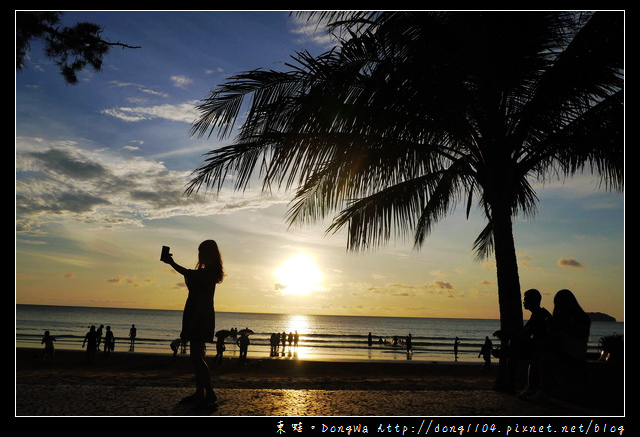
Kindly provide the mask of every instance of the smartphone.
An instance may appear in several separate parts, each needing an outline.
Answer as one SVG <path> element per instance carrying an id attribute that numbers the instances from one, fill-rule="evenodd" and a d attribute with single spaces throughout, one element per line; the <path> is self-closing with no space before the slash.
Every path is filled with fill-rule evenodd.
<path id="1" fill-rule="evenodd" d="M 160 260 L 163 261 L 169 257 L 170 253 L 170 247 L 166 246 L 162 246 L 162 250 Z"/>

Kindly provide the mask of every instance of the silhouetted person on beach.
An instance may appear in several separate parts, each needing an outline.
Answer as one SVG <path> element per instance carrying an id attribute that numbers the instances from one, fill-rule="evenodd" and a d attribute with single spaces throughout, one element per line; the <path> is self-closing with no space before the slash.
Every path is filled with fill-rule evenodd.
<path id="1" fill-rule="evenodd" d="M 458 336 L 457 338 L 457 335 L 454 341 L 454 358 L 456 362 L 458 359 L 458 353 L 460 341 Z"/>
<path id="2" fill-rule="evenodd" d="M 294 334 L 294 347 L 296 348 L 298 347 L 299 339 L 299 335 L 297 331 L 297 329 Z"/>
<path id="3" fill-rule="evenodd" d="M 540 358 L 543 352 L 548 338 L 549 326 L 552 317 L 548 310 L 541 306 L 541 293 L 536 289 L 530 289 L 524 292 L 523 304 L 524 308 L 532 313 L 523 330 L 523 334 L 524 338 L 520 340 L 523 348 L 529 349 L 523 351 L 523 357 L 527 357 L 529 360 L 527 376 L 527 386 L 525 390 L 518 395 L 521 397 L 526 397 L 532 395 L 538 390 L 540 367 Z"/>
<path id="4" fill-rule="evenodd" d="M 271 357 L 277 356 L 277 354 L 279 343 L 279 334 L 275 333 L 272 333 L 270 337 L 270 356 L 273 356 Z"/>
<path id="5" fill-rule="evenodd" d="M 368 345 L 371 346 L 372 346 L 373 342 L 373 339 L 372 334 L 373 333 L 369 332 L 368 337 Z"/>
<path id="6" fill-rule="evenodd" d="M 243 365 L 246 361 L 248 349 L 250 342 L 248 335 L 244 334 L 243 334 L 238 338 L 237 343 L 239 347 L 239 362 Z"/>
<path id="7" fill-rule="evenodd" d="M 216 339 L 216 356 L 214 361 L 219 364 L 222 363 L 223 359 L 223 354 L 226 349 L 225 342 L 225 337 L 221 335 Z"/>
<path id="8" fill-rule="evenodd" d="M 41 344 L 44 344 L 44 350 L 42 360 L 44 364 L 52 364 L 53 362 L 55 350 L 54 346 L 54 342 L 56 341 L 55 337 L 51 336 L 48 330 L 44 332 L 44 335 L 41 341 Z"/>
<path id="9" fill-rule="evenodd" d="M 482 356 L 484 361 L 482 371 L 489 371 L 491 364 L 491 357 L 493 350 L 493 345 L 491 341 L 487 335 L 485 341 L 478 356 L 478 357 Z"/>
<path id="10" fill-rule="evenodd" d="M 531 311 L 531 317 L 524 327 L 514 332 L 497 331 L 493 334 L 502 340 L 502 348 L 498 349 L 496 355 L 506 361 L 508 380 L 506 385 L 503 389 L 510 392 L 516 388 L 516 377 L 520 361 L 527 361 L 528 371 L 531 375 L 531 380 L 527 382 L 527 388 L 519 396 L 524 397 L 535 388 L 538 379 L 536 375 L 541 351 L 546 340 L 544 339 L 550 317 L 548 311 L 540 306 L 541 298 L 539 291 L 531 288 L 524 293 L 523 302 L 524 308 Z M 530 390 L 529 385 L 535 387 Z M 530 365 L 533 360 L 533 369 Z"/>
<path id="11" fill-rule="evenodd" d="M 82 348 L 84 348 L 86 343 L 87 351 L 87 360 L 88 364 L 93 364 L 95 356 L 97 349 L 97 334 L 96 329 L 94 325 L 92 325 L 89 330 L 86 334 L 82 344 Z"/>
<path id="12" fill-rule="evenodd" d="M 173 357 L 176 357 L 181 345 L 182 341 L 180 338 L 177 338 L 170 343 L 170 347 L 173 352 Z"/>
<path id="13" fill-rule="evenodd" d="M 410 334 L 406 337 L 405 342 L 407 354 L 411 354 L 412 352 L 412 335 Z"/>
<path id="14" fill-rule="evenodd" d="M 135 342 L 137 333 L 137 330 L 134 323 L 132 325 L 129 331 L 130 344 L 130 348 L 129 351 L 134 351 L 135 346 Z"/>
<path id="15" fill-rule="evenodd" d="M 100 345 L 102 341 L 103 334 L 103 330 L 104 326 L 102 323 L 97 329 L 96 331 L 97 337 L 97 341 L 96 350 L 99 351 L 100 351 Z"/>
<path id="16" fill-rule="evenodd" d="M 590 318 L 581 307 L 571 290 L 564 289 L 557 292 L 554 298 L 554 308 L 552 317 L 549 324 L 549 336 L 540 359 L 540 377 L 538 390 L 526 399 L 545 402 L 553 390 L 556 376 L 565 383 L 569 383 L 582 373 L 586 359 L 587 347 L 590 331 Z M 577 381 L 577 387 L 587 382 Z"/>
<path id="17" fill-rule="evenodd" d="M 214 343 L 215 323 L 214 299 L 216 284 L 222 283 L 224 275 L 222 258 L 217 243 L 213 240 L 206 240 L 198 246 L 198 260 L 195 269 L 188 269 L 178 265 L 171 254 L 161 260 L 170 265 L 179 273 L 183 275 L 188 289 L 188 295 L 183 312 L 181 338 L 190 343 L 190 357 L 194 367 L 196 379 L 196 389 L 194 394 L 183 399 L 181 403 L 193 403 L 199 407 L 211 410 L 218 408 L 217 397 L 212 387 L 211 378 L 209 368 L 205 360 L 206 343 Z"/>
<path id="18" fill-rule="evenodd" d="M 110 326 L 107 326 L 104 338 L 103 354 L 109 356 L 110 352 L 114 351 L 115 345 L 115 338 Z"/>

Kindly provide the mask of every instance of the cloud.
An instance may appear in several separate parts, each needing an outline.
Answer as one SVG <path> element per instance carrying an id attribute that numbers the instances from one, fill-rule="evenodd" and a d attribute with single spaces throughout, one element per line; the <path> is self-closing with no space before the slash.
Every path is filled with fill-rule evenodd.
<path id="1" fill-rule="evenodd" d="M 443 281 L 435 281 L 433 285 L 435 288 L 440 289 L 444 289 L 449 290 L 453 289 L 453 287 L 451 283 Z"/>
<path id="2" fill-rule="evenodd" d="M 136 122 L 147 121 L 157 119 L 163 119 L 191 124 L 195 121 L 198 116 L 196 108 L 198 101 L 192 101 L 179 104 L 165 104 L 153 106 L 122 107 L 103 109 L 101 113 L 129 122 Z"/>
<path id="3" fill-rule="evenodd" d="M 306 16 L 298 16 L 297 14 L 293 14 L 290 22 L 292 26 L 290 30 L 292 33 L 298 35 L 300 42 L 311 42 L 327 49 L 337 44 L 338 40 L 331 32 L 327 30 L 326 22 L 318 24 L 318 20 L 308 20 Z"/>
<path id="4" fill-rule="evenodd" d="M 170 77 L 171 81 L 173 82 L 174 86 L 181 88 L 185 88 L 193 82 L 191 79 L 185 76 L 177 75 L 175 75 Z"/>
<path id="5" fill-rule="evenodd" d="M 214 69 L 206 69 L 205 72 L 206 75 L 210 75 L 216 73 L 223 73 L 224 71 L 224 69 L 220 67 L 218 67 Z"/>
<path id="6" fill-rule="evenodd" d="M 167 93 L 162 92 L 151 89 L 141 84 L 127 82 L 113 81 L 109 81 L 109 86 L 113 88 L 122 88 L 131 87 L 142 93 L 157 97 L 168 97 Z"/>
<path id="7" fill-rule="evenodd" d="M 566 268 L 576 268 L 580 269 L 585 267 L 585 266 L 576 260 L 572 258 L 563 258 L 558 260 L 557 264 L 561 267 Z"/>
<path id="8" fill-rule="evenodd" d="M 118 285 L 122 284 L 126 285 L 130 287 L 136 287 L 153 284 L 154 280 L 151 278 L 140 279 L 135 277 L 125 276 L 116 276 L 118 277 L 113 277 L 105 279 L 105 282 Z"/>
<path id="9" fill-rule="evenodd" d="M 80 145 L 70 142 L 58 143 L 43 147 L 44 142 L 38 139 L 19 137 L 16 142 L 16 232 L 25 235 L 41 234 L 48 224 L 68 220 L 104 227 L 142 227 L 146 221 L 181 216 L 206 216 L 229 213 L 240 210 L 265 208 L 288 201 L 272 196 L 268 197 L 257 191 L 235 192 L 231 189 L 224 189 L 214 197 L 203 194 L 185 196 L 184 191 L 190 172 L 168 170 L 162 162 L 136 156 L 122 156 L 104 151 L 83 150 Z"/>
<path id="10" fill-rule="evenodd" d="M 450 282 L 437 280 L 423 284 L 391 283 L 382 286 L 363 284 L 352 284 L 350 288 L 361 291 L 354 291 L 355 294 L 370 293 L 374 295 L 383 295 L 390 296 L 409 297 L 421 295 L 441 295 L 446 293 L 449 296 L 453 296 L 454 286 Z"/>
<path id="11" fill-rule="evenodd" d="M 90 178 L 103 177 L 105 170 L 100 164 L 85 159 L 80 155 L 67 150 L 57 149 L 50 149 L 43 152 L 33 152 L 28 155 L 39 163 L 47 167 L 49 171 L 58 173 L 62 175 L 81 180 Z"/>

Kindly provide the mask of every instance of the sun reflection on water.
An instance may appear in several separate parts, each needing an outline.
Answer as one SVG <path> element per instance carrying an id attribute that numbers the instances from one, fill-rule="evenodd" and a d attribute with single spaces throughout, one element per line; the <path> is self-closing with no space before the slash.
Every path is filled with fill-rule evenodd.
<path id="1" fill-rule="evenodd" d="M 309 318 L 305 315 L 291 315 L 287 321 L 286 326 L 287 335 L 292 334 L 294 335 L 294 342 L 288 342 L 284 352 L 286 357 L 296 359 L 302 359 L 306 357 L 308 352 L 304 346 L 304 339 L 305 333 L 307 333 L 309 329 Z M 296 333 L 298 336 L 298 340 L 296 343 L 295 339 Z"/>
<path id="2" fill-rule="evenodd" d="M 309 317 L 305 315 L 291 315 L 287 323 L 287 331 L 293 333 L 297 332 L 302 335 L 308 331 L 309 327 Z"/>

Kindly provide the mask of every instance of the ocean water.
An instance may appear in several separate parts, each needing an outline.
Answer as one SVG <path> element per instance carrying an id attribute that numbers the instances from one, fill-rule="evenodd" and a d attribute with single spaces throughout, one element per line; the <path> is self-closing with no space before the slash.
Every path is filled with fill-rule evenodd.
<path id="1" fill-rule="evenodd" d="M 267 359 L 364 360 L 396 360 L 455 361 L 453 346 L 456 335 L 460 341 L 458 361 L 479 362 L 478 353 L 487 335 L 497 346 L 498 340 L 491 334 L 499 329 L 499 320 L 482 319 L 418 318 L 303 315 L 216 312 L 216 329 L 249 328 L 255 333 L 250 336 L 251 343 L 248 350 L 248 358 Z M 83 339 L 90 326 L 110 326 L 116 338 L 115 352 L 129 352 L 129 328 L 135 323 L 137 333 L 134 352 L 164 353 L 171 354 L 170 343 L 180 335 L 182 311 L 33 305 L 16 305 L 16 347 L 42 348 L 41 341 L 44 331 L 48 330 L 56 339 L 55 348 L 60 349 L 81 349 Z M 590 352 L 598 352 L 599 338 L 614 334 L 624 334 L 624 322 L 592 322 L 589 346 Z M 300 339 L 298 345 L 280 345 L 276 356 L 271 356 L 270 337 L 273 332 L 297 332 Z M 225 357 L 238 357 L 238 348 L 231 338 L 227 338 Z M 413 352 L 408 355 L 402 342 L 409 333 L 412 337 Z M 370 331 L 373 337 L 373 345 L 369 346 L 367 340 Z M 215 346 L 211 344 L 208 353 L 215 356 Z M 393 337 L 399 338 L 398 346 L 393 345 Z"/>

